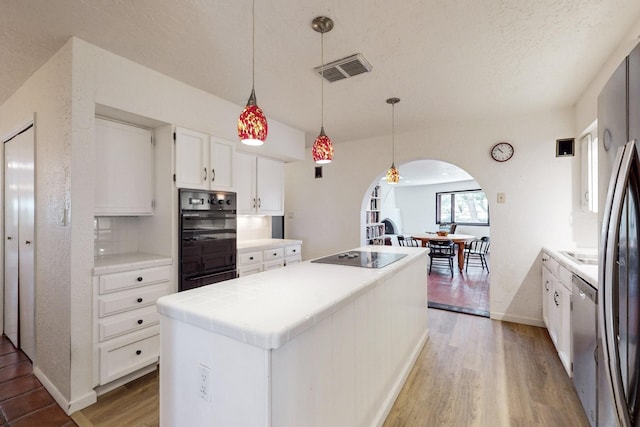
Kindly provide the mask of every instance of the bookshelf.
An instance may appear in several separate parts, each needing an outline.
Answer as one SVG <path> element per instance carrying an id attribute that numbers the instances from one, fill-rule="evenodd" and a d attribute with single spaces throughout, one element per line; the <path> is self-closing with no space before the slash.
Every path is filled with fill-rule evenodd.
<path id="1" fill-rule="evenodd" d="M 380 195 L 380 186 L 376 186 L 372 191 L 368 208 L 365 213 L 366 217 L 365 218 L 365 237 L 367 245 L 384 245 L 384 234 L 385 228 L 380 217 L 381 213 L 380 210 L 382 201 Z"/>

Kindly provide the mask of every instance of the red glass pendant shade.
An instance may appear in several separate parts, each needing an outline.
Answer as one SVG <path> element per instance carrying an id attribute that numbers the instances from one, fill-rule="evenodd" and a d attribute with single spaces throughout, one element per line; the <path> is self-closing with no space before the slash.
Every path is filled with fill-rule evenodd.
<path id="1" fill-rule="evenodd" d="M 267 120 L 263 112 L 256 103 L 255 92 L 253 88 L 246 106 L 240 114 L 237 125 L 238 133 L 241 142 L 247 145 L 258 146 L 263 144 L 267 137 L 268 131 L 268 125 Z"/>
<path id="2" fill-rule="evenodd" d="M 312 149 L 312 153 L 313 159 L 316 164 L 326 164 L 332 161 L 334 152 L 333 145 L 330 138 L 326 135 L 323 126 L 320 133 L 314 142 Z"/>

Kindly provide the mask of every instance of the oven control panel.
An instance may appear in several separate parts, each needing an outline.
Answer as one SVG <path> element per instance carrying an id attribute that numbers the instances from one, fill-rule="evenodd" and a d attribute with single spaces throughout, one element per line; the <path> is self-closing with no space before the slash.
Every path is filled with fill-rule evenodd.
<path id="1" fill-rule="evenodd" d="M 193 211 L 230 210 L 236 210 L 236 193 L 230 192 L 214 192 L 180 189 L 180 207 L 181 211 Z"/>

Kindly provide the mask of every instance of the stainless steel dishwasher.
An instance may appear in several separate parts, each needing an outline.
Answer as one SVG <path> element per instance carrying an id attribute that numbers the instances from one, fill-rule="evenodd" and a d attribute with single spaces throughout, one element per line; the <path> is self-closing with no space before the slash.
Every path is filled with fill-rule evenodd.
<path id="1" fill-rule="evenodd" d="M 573 275 L 572 282 L 572 305 L 571 314 L 573 361 L 573 382 L 591 426 L 596 426 L 597 406 L 597 372 L 596 353 L 597 331 L 597 291 L 579 276 Z"/>

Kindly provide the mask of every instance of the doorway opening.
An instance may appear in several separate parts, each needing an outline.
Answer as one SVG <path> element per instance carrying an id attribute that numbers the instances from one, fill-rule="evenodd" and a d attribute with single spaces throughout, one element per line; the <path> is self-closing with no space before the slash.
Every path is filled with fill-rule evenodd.
<path id="1" fill-rule="evenodd" d="M 449 268 L 442 269 L 434 267 L 427 277 L 427 294 L 429 307 L 489 317 L 490 253 L 484 254 L 487 264 L 473 263 L 473 256 L 469 257 L 467 251 L 469 247 L 466 243 L 481 239 L 490 240 L 490 232 L 487 203 L 462 200 L 458 207 L 452 200 L 451 211 L 441 212 L 442 194 L 447 193 L 459 195 L 482 189 L 481 185 L 467 172 L 455 165 L 437 160 L 416 160 L 399 165 L 400 183 L 393 185 L 387 184 L 384 171 L 376 178 L 363 198 L 361 221 L 361 245 L 376 244 L 399 245 L 398 236 L 409 237 L 423 235 L 432 236 L 447 222 L 443 214 L 464 219 L 456 222 L 455 236 L 463 236 L 464 242 L 456 244 L 453 273 Z M 375 229 L 384 234 L 375 239 L 370 238 Z M 486 220 L 478 210 L 486 209 Z M 471 207 L 469 203 L 482 203 Z"/>

